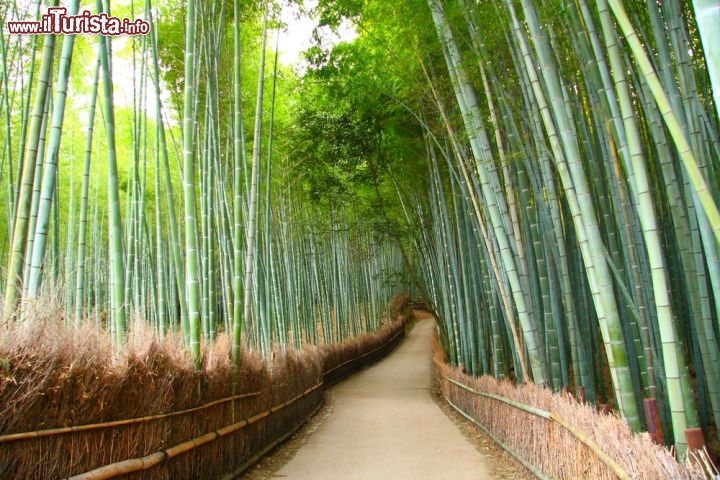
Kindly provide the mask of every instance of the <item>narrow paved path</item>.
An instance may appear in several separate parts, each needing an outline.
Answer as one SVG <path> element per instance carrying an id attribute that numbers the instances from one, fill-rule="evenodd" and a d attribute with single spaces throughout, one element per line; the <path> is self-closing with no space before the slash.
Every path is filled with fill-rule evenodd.
<path id="1" fill-rule="evenodd" d="M 431 396 L 431 335 L 435 324 L 433 319 L 427 318 L 419 321 L 400 347 L 386 359 L 348 379 L 332 389 L 333 411 L 289 462 L 273 476 L 277 478 L 322 480 L 375 479 L 388 480 L 491 479 L 482 455 L 462 434 L 457 427 L 434 402 Z"/>

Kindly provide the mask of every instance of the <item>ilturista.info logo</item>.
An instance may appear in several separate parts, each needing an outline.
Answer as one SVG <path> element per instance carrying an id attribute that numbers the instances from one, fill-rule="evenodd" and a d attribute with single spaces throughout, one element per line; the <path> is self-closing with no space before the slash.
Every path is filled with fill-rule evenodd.
<path id="1" fill-rule="evenodd" d="M 84 10 L 77 14 L 68 15 L 66 7 L 51 7 L 41 16 L 40 21 L 7 21 L 9 34 L 22 35 L 59 34 L 85 34 L 109 36 L 126 35 L 147 35 L 150 30 L 150 23 L 142 19 L 132 20 L 110 16 L 105 13 L 93 14 L 88 10 Z"/>

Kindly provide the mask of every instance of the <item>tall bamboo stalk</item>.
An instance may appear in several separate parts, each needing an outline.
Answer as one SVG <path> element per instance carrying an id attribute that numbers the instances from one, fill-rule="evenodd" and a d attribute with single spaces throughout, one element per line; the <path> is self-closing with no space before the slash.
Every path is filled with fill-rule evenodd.
<path id="1" fill-rule="evenodd" d="M 474 91 L 460 60 L 460 55 L 440 3 L 432 0 L 428 2 L 444 52 L 457 98 L 469 138 L 488 212 L 492 220 L 493 231 L 499 245 L 502 261 L 509 279 L 515 304 L 528 351 L 534 381 L 540 385 L 546 382 L 545 361 L 538 344 L 537 327 L 528 311 L 515 260 L 509 239 L 508 230 L 505 225 L 507 209 L 503 198 L 496 193 L 499 182 L 489 150 L 489 146 L 485 131 L 481 121 Z"/>
<path id="2" fill-rule="evenodd" d="M 37 296 L 41 278 L 41 268 L 45 255 L 45 250 L 53 198 L 57 196 L 56 192 L 58 156 L 66 103 L 71 62 L 75 35 L 66 35 L 63 40 L 63 44 L 60 59 L 54 105 L 47 148 L 44 164 L 38 217 L 33 234 L 34 238 L 32 253 L 28 252 L 31 257 L 31 265 L 29 283 L 25 287 L 28 297 L 33 298 Z M 68 13 L 73 16 L 78 10 L 78 1 L 72 1 Z"/>
<path id="3" fill-rule="evenodd" d="M 622 4 L 617 0 L 608 0 L 609 5 L 631 49 L 634 58 L 647 82 L 678 151 L 684 167 L 701 205 L 706 215 L 715 238 L 716 243 L 720 243 L 720 214 L 710 189 L 698 165 L 695 155 L 690 146 L 676 115 L 651 63 L 633 26 Z"/>
<path id="4" fill-rule="evenodd" d="M 87 220 L 90 182 L 90 172 L 92 156 L 92 148 L 96 108 L 99 85 L 99 75 L 101 62 L 99 57 L 94 70 L 94 77 L 88 113 L 88 129 L 86 137 L 85 150 L 85 154 L 82 179 L 80 213 L 78 227 L 78 235 L 76 272 L 75 295 L 74 299 L 75 305 L 75 319 L 76 325 L 80 323 L 83 317 L 83 313 L 86 279 L 86 260 Z"/>
<path id="5" fill-rule="evenodd" d="M 188 0 L 186 7 L 184 92 L 183 127 L 183 184 L 185 223 L 185 286 L 188 315 L 190 351 L 198 366 L 200 361 L 200 334 L 201 330 L 200 305 L 200 288 L 197 237 L 197 225 L 195 181 L 195 118 L 194 103 L 196 99 L 195 57 L 196 41 L 196 6 L 194 0 Z"/>
<path id="6" fill-rule="evenodd" d="M 21 167 L 21 181 L 13 226 L 13 231 L 6 283 L 4 312 L 10 313 L 15 311 L 16 306 L 21 290 L 19 283 L 22 275 L 24 259 L 32 253 L 25 250 L 27 237 L 32 236 L 34 232 L 28 232 L 28 227 L 33 187 L 35 183 L 35 170 L 48 90 L 48 85 L 52 74 L 56 36 L 52 35 L 46 35 L 43 44 L 43 53 L 39 71 L 38 82 L 33 109 L 30 117 L 30 124 Z"/>
<path id="7" fill-rule="evenodd" d="M 713 91 L 713 95 L 716 111 L 718 121 L 720 121 L 720 46 L 716 40 L 720 35 L 720 1 L 716 0 L 693 0 L 693 5 L 700 35 L 702 41 L 705 59 Z"/>
<path id="8" fill-rule="evenodd" d="M 264 6 L 264 15 L 261 38 L 261 46 L 256 98 L 255 122 L 253 140 L 251 181 L 248 196 L 248 211 L 245 230 L 246 242 L 244 269 L 243 321 L 250 335 L 259 335 L 260 325 L 253 322 L 253 309 L 253 299 L 256 298 L 257 278 L 255 270 L 256 259 L 257 209 L 259 191 L 258 186 L 260 175 L 260 153 L 262 138 L 262 118 L 264 91 L 265 53 L 267 38 L 268 6 L 267 1 Z M 236 329 L 241 327 L 236 325 Z"/>

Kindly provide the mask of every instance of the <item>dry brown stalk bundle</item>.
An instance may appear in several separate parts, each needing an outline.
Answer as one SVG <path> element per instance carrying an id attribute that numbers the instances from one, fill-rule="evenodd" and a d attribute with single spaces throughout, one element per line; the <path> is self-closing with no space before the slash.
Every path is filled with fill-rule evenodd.
<path id="1" fill-rule="evenodd" d="M 396 317 L 396 320 L 386 323 L 374 334 L 365 333 L 339 344 L 324 345 L 320 347 L 320 353 L 323 360 L 323 369 L 326 384 L 332 384 L 352 372 L 363 366 L 371 363 L 387 353 L 386 349 L 391 349 L 402 336 L 404 329 L 404 320 Z M 392 345 L 387 344 L 393 339 Z"/>
<path id="2" fill-rule="evenodd" d="M 442 353 L 437 347 L 434 360 L 443 394 L 454 404 L 468 414 L 520 457 L 536 467 L 551 478 L 564 479 L 590 478 L 595 479 L 614 479 L 618 478 L 599 457 L 557 422 L 520 410 L 500 401 L 473 393 L 452 383 L 451 379 L 479 392 L 496 395 L 549 412 L 550 416 L 564 420 L 591 442 L 595 444 L 632 479 L 651 480 L 661 478 L 684 479 L 699 479 L 716 478 L 696 462 L 678 463 L 670 450 L 654 444 L 647 434 L 634 435 L 624 420 L 615 414 L 599 414 L 593 406 L 530 384 L 516 385 L 487 376 L 476 378 L 467 375 L 445 363 Z"/>
<path id="3" fill-rule="evenodd" d="M 371 357 L 367 352 L 379 348 L 403 326 L 396 322 L 373 335 L 368 334 L 339 345 L 320 348 L 308 347 L 299 351 L 275 349 L 270 361 L 265 361 L 259 354 L 245 351 L 238 369 L 230 361 L 230 341 L 222 336 L 203 349 L 202 369 L 198 371 L 176 337 L 159 342 L 149 328 L 137 327 L 129 334 L 127 349 L 120 354 L 113 350 L 110 339 L 91 322 L 78 329 L 63 328 L 62 311 L 51 304 L 34 310 L 32 321 L 0 325 L 0 435 L 130 419 L 203 407 L 191 413 L 107 428 L 3 442 L 0 449 L 0 478 L 28 479 L 43 478 L 63 478 L 129 459 L 145 457 L 175 446 L 184 452 L 145 471 L 122 476 L 126 478 L 172 479 L 177 478 L 220 478 L 284 435 L 315 410 L 322 400 L 322 388 L 315 388 L 322 380 L 325 367 L 344 363 L 359 368 Z M 232 375 L 237 375 L 237 392 L 261 392 L 235 401 L 215 402 L 232 395 Z M 201 444 L 192 440 L 218 431 L 228 432 L 227 436 L 211 435 L 214 439 L 186 452 L 180 445 Z M 253 415 L 263 419 L 240 429 L 229 431 L 225 428 Z"/>

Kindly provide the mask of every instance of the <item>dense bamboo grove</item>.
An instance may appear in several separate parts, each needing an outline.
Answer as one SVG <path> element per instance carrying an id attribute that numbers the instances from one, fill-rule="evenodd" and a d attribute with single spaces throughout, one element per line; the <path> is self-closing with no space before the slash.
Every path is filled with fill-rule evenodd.
<path id="1" fill-rule="evenodd" d="M 666 439 L 673 438 L 679 452 L 684 452 L 686 429 L 701 427 L 713 440 L 718 419 L 718 278 L 717 274 L 718 122 L 709 81 L 712 63 L 705 63 L 694 16 L 683 2 L 652 3 L 627 11 L 621 2 L 561 2 L 563 15 L 554 15 L 549 4 L 527 0 L 453 5 L 427 0 L 454 96 L 438 96 L 443 80 L 436 75 L 426 75 L 444 130 L 428 128 L 426 141 L 432 175 L 430 207 L 415 201 L 416 215 L 430 218 L 436 229 L 422 229 L 417 240 L 431 284 L 431 298 L 442 314 L 450 357 L 474 374 L 510 375 L 558 390 L 583 387 L 588 398 L 614 402 L 634 430 L 643 428 L 642 398 L 658 398 Z M 491 26 L 504 25 L 501 33 Z"/>
<path id="2" fill-rule="evenodd" d="M 665 442 L 684 454 L 687 430 L 701 429 L 707 442 L 716 442 L 720 410 L 720 270 L 718 52 L 718 0 L 625 2 L 619 0 L 385 1 L 320 0 L 314 9 L 321 24 L 300 72 L 277 63 L 278 2 L 165 1 L 155 4 L 118 6 L 121 15 L 149 20 L 150 35 L 118 38 L 2 35 L 0 210 L 8 225 L 1 233 L 5 315 L 23 317 L 23 303 L 53 291 L 61 299 L 69 326 L 89 311 L 107 312 L 107 328 L 122 345 L 128 323 L 144 319 L 161 335 L 177 329 L 195 354 L 221 330 L 233 333 L 235 358 L 243 342 L 269 353 L 273 343 L 297 346 L 340 339 L 377 327 L 382 307 L 396 290 L 406 288 L 423 296 L 439 315 L 441 340 L 451 362 L 473 375 L 490 375 L 582 394 L 591 402 L 617 407 L 634 432 L 647 428 L 643 400 L 656 399 Z M 335 45 L 326 33 L 349 21 L 356 25 L 357 39 Z M 17 2 L 1 10 L 2 20 L 37 16 L 36 7 Z"/>
<path id="3" fill-rule="evenodd" d="M 277 52 L 268 49 L 266 38 L 279 35 L 278 4 L 264 3 L 165 2 L 155 5 L 150 2 L 124 5 L 110 12 L 110 4 L 99 2 L 92 10 L 150 22 L 150 34 L 117 38 L 98 36 L 12 36 L 5 29 L 7 21 L 34 18 L 43 11 L 36 2 L 3 3 L 2 72 L 2 185 L 4 314 L 27 321 L 25 305 L 48 295 L 64 305 L 66 325 L 78 324 L 86 316 L 97 311 L 119 347 L 133 321 L 148 322 L 159 336 L 181 330 L 185 343 L 198 361 L 202 342 L 211 342 L 220 331 L 233 332 L 236 361 L 243 343 L 269 354 L 274 344 L 296 346 L 334 342 L 378 328 L 390 297 L 402 289 L 402 258 L 393 244 L 377 239 L 359 217 L 332 218 L 332 212 L 312 205 L 292 175 L 298 161 L 289 156 L 290 146 L 273 152 L 273 128 L 278 120 L 284 129 L 292 120 L 288 96 L 297 80 L 290 69 L 277 63 Z M 78 2 L 72 2 L 67 14 L 78 12 Z"/>

